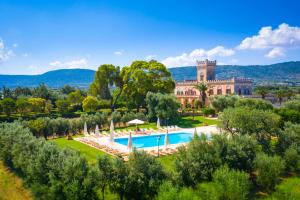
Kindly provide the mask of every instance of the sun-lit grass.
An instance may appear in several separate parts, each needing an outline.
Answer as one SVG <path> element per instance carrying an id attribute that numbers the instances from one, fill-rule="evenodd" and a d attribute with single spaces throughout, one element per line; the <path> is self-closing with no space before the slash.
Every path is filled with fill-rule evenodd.
<path id="1" fill-rule="evenodd" d="M 0 200 L 30 200 L 34 198 L 32 198 L 29 190 L 24 188 L 22 184 L 22 180 L 15 175 L 11 172 L 10 172 L 8 168 L 4 166 L 2 162 L 0 162 Z"/>
<path id="2" fill-rule="evenodd" d="M 195 116 L 193 120 L 193 116 L 184 116 L 186 117 L 182 117 L 177 120 L 173 121 L 172 124 L 176 125 L 182 128 L 190 128 L 202 126 L 209 125 L 214 125 L 218 123 L 218 120 L 205 118 L 204 116 Z"/>
<path id="3" fill-rule="evenodd" d="M 50 140 L 56 143 L 59 146 L 63 148 L 70 148 L 80 152 L 90 163 L 95 163 L 98 155 L 107 155 L 112 156 L 102 151 L 84 144 L 79 142 L 75 140 L 68 140 L 65 138 L 60 138 L 56 139 Z"/>
<path id="4" fill-rule="evenodd" d="M 169 172 L 174 171 L 175 168 L 174 163 L 176 155 L 177 154 L 170 154 L 172 155 L 163 156 L 158 158 L 158 159 L 161 163 L 165 169 L 165 170 Z"/>
<path id="5" fill-rule="evenodd" d="M 152 122 L 151 123 L 147 123 L 140 125 L 137 126 L 140 128 L 148 128 L 157 129 L 156 124 L 157 123 Z M 135 130 L 136 128 L 136 126 L 134 125 L 130 125 L 132 126 L 124 127 L 120 127 L 116 126 L 115 129 L 118 130 Z"/>

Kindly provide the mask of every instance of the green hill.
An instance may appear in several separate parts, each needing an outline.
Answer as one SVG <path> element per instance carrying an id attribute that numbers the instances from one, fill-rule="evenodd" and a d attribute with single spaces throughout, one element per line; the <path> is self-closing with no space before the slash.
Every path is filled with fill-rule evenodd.
<path id="1" fill-rule="evenodd" d="M 300 61 L 293 62 L 288 62 L 269 65 L 250 65 L 246 66 L 230 65 L 219 65 L 216 69 L 216 75 L 217 79 L 226 79 L 234 77 L 245 77 L 253 79 L 255 84 L 281 83 L 300 84 Z M 44 83 L 50 87 L 55 88 L 61 87 L 67 84 L 83 88 L 87 88 L 92 81 L 93 80 L 95 71 L 87 69 L 61 69 L 47 72 L 39 75 L 0 75 L 0 87 L 4 86 L 13 88 L 19 86 L 35 87 L 41 83 Z M 187 67 L 183 67 L 169 68 L 175 81 L 191 80 L 196 79 L 196 66 L 189 66 Z"/>

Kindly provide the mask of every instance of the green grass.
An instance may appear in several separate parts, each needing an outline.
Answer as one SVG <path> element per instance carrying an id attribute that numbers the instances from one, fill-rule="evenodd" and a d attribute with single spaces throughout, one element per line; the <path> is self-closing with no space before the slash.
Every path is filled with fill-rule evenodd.
<path id="1" fill-rule="evenodd" d="M 157 123 L 152 122 L 151 123 L 147 123 L 140 125 L 137 126 L 140 128 L 148 128 L 157 129 L 156 124 Z M 134 130 L 136 129 L 136 125 L 130 125 L 132 126 L 124 127 L 120 127 L 116 126 L 115 129 L 118 130 Z"/>
<path id="2" fill-rule="evenodd" d="M 176 156 L 176 152 L 175 154 L 167 155 L 168 156 L 159 157 L 158 159 L 161 163 L 167 172 L 169 172 L 174 171 L 175 167 L 174 163 Z"/>
<path id="3" fill-rule="evenodd" d="M 172 122 L 172 124 L 174 124 L 182 128 L 190 128 L 202 126 L 209 125 L 216 125 L 218 122 L 218 120 L 210 119 L 206 118 L 203 116 L 196 116 L 195 115 L 194 120 L 192 116 L 185 116 L 187 117 L 182 117 L 177 120 Z"/>
<path id="4" fill-rule="evenodd" d="M 10 172 L 8 168 L 4 166 L 2 162 L 0 162 L 0 200 L 30 200 L 34 199 L 31 196 L 30 191 L 24 188 L 22 182 L 22 180 L 15 175 L 11 172 Z"/>
<path id="5" fill-rule="evenodd" d="M 102 151 L 89 146 L 85 144 L 79 142 L 75 140 L 68 140 L 65 138 L 60 138 L 56 139 L 50 140 L 56 143 L 59 147 L 65 148 L 70 148 L 80 152 L 90 163 L 95 163 L 98 155 L 109 155 L 110 157 L 112 156 Z"/>

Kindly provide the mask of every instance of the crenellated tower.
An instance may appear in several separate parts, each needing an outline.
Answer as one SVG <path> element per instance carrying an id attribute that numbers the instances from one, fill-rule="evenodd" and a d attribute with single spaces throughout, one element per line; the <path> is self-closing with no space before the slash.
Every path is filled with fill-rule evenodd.
<path id="1" fill-rule="evenodd" d="M 211 80 L 215 80 L 215 68 L 217 63 L 216 60 L 212 61 L 210 61 L 207 59 L 203 61 L 197 61 L 197 81 L 199 82 Z"/>

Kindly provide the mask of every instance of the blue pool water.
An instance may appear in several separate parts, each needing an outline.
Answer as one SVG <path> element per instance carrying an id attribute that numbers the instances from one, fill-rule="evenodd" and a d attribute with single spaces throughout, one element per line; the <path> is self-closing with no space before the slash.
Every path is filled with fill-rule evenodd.
<path id="1" fill-rule="evenodd" d="M 144 136 L 132 137 L 132 141 L 133 147 L 138 148 L 156 147 L 157 145 L 157 139 L 159 135 L 160 137 L 159 144 L 160 146 L 164 145 L 165 135 L 166 134 L 159 134 L 157 135 L 150 135 Z M 191 133 L 187 133 L 182 132 L 178 133 L 169 133 L 169 144 L 174 144 L 185 143 L 191 141 L 192 137 L 192 135 Z M 114 139 L 114 142 L 127 146 L 128 144 L 128 138 L 118 138 Z"/>

